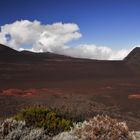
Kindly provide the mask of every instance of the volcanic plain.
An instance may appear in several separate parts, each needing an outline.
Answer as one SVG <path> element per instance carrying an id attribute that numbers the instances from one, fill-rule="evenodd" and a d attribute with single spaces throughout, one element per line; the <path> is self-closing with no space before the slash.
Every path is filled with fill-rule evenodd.
<path id="1" fill-rule="evenodd" d="M 80 115 L 85 118 L 89 118 L 95 115 L 100 114 L 106 114 L 118 119 L 122 120 L 127 122 L 131 130 L 140 130 L 140 65 L 139 67 L 140 49 L 136 47 L 124 60 L 120 61 L 115 61 L 95 60 L 74 58 L 66 56 L 50 53 L 49 52 L 43 53 L 36 53 L 25 51 L 19 52 L 8 47 L 0 44 L 0 117 L 9 117 L 13 115 L 22 108 L 27 106 L 36 105 L 42 105 L 62 109 L 70 110 L 75 115 Z"/>

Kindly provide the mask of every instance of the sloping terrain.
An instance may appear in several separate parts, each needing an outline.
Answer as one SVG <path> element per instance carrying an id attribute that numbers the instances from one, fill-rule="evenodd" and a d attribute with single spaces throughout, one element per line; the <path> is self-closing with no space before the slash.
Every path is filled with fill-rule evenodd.
<path id="1" fill-rule="evenodd" d="M 131 62 L 135 64 L 139 63 L 140 61 L 140 48 L 138 47 L 134 48 L 130 53 L 130 54 L 123 60 Z"/>
<path id="2" fill-rule="evenodd" d="M 77 114 L 81 114 L 85 117 L 91 117 L 97 114 L 108 114 L 122 120 L 126 120 L 131 129 L 140 129 L 140 98 L 139 100 L 140 92 L 140 75 L 134 65 L 130 63 L 135 58 L 135 62 L 139 61 L 140 54 L 139 52 L 139 48 L 133 53 L 127 56 L 124 61 L 103 61 L 84 59 L 73 58 L 61 55 L 50 53 L 34 53 L 26 51 L 19 52 L 2 45 L 0 45 L 0 102 L 0 108 L 2 116 L 9 116 L 15 113 L 19 109 L 26 105 L 41 104 L 49 106 L 60 107 L 64 107 L 68 108 L 72 110 Z M 137 58 L 134 56 L 137 55 Z"/>

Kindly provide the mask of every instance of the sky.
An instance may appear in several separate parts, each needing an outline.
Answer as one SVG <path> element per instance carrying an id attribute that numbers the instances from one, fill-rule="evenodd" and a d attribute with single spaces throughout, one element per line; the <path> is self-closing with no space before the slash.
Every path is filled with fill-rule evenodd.
<path id="1" fill-rule="evenodd" d="M 140 46 L 140 1 L 138 0 L 0 0 L 0 25 L 1 29 L 0 36 L 0 42 L 9 46 L 13 48 L 21 50 L 24 49 L 28 49 L 34 51 L 50 51 L 55 53 L 64 54 L 76 57 L 90 58 L 93 59 L 122 59 L 136 46 Z"/>

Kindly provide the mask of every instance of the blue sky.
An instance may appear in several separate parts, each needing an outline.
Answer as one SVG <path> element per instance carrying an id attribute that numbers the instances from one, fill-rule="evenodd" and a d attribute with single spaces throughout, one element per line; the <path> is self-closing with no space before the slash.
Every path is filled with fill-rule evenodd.
<path id="1" fill-rule="evenodd" d="M 110 48 L 117 49 L 130 48 L 135 45 L 139 45 L 140 43 L 140 1 L 138 0 L 0 0 L 0 26 L 5 24 L 14 22 L 18 20 L 24 19 L 33 21 L 34 20 L 38 20 L 45 24 L 51 24 L 55 22 L 71 23 L 75 23 L 79 26 L 82 37 L 78 40 L 71 43 L 73 45 L 86 43 L 84 44 L 94 44 L 98 45 L 112 47 Z"/>
<path id="2" fill-rule="evenodd" d="M 36 19 L 44 23 L 51 23 L 60 21 L 65 22 L 73 22 L 79 25 L 81 33 L 83 34 L 83 37 L 75 43 L 83 42 L 82 43 L 94 43 L 98 45 L 104 45 L 112 47 L 121 48 L 125 47 L 126 48 L 132 45 L 136 44 L 140 44 L 140 1 L 138 0 L 0 0 L 0 8 L 1 10 L 0 15 L 1 19 L 0 21 L 0 25 L 3 25 L 7 23 L 11 23 L 17 20 L 24 19 L 32 20 Z"/>

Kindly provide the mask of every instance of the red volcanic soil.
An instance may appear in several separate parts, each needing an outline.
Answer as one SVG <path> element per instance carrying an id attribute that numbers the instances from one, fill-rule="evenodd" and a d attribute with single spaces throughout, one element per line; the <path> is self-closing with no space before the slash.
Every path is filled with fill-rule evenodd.
<path id="1" fill-rule="evenodd" d="M 140 94 L 131 94 L 133 95 L 129 95 L 128 98 L 129 99 L 140 99 Z"/>
<path id="2" fill-rule="evenodd" d="M 36 94 L 35 90 L 34 92 L 27 91 L 29 90 L 25 91 L 20 89 L 8 89 L 6 90 L 1 90 L 1 94 L 7 96 L 19 96 L 23 97 L 26 96 L 28 97 L 35 96 Z"/>
<path id="3" fill-rule="evenodd" d="M 8 89 L 6 90 L 2 90 L 2 94 L 8 96 L 14 96 L 19 95 L 23 96 L 24 94 L 25 93 L 21 90 L 17 89 Z"/>
<path id="4" fill-rule="evenodd" d="M 3 89 L 5 90 L 1 89 L 1 95 L 8 96 L 13 96 L 17 97 L 15 96 L 24 97 L 34 97 L 32 96 L 37 97 L 45 95 L 53 95 L 51 94 L 55 95 L 59 95 L 63 92 L 61 90 L 57 89 L 42 88 L 40 89 L 30 88 L 32 89 L 25 89 L 27 90 L 19 89 Z"/>
<path id="5" fill-rule="evenodd" d="M 139 130 L 140 126 L 140 104 L 139 95 L 134 93 L 139 93 L 140 89 L 140 76 L 139 71 L 140 69 L 136 63 L 136 60 L 129 57 L 129 60 L 121 61 L 102 61 L 83 59 L 78 59 L 54 54 L 50 53 L 40 53 L 20 52 L 14 51 L 9 48 L 8 51 L 4 46 L 0 51 L 0 105 L 1 115 L 6 117 L 10 116 L 14 114 L 20 109 L 25 106 L 37 104 L 40 104 L 52 107 L 61 108 L 68 108 L 76 114 L 80 114 L 86 118 L 92 117 L 98 114 L 107 114 L 113 117 L 123 120 L 127 121 L 127 122 L 131 129 Z M 136 96 L 138 100 L 133 100 Z M 131 63 L 127 62 L 131 59 Z M 134 65 L 132 63 L 135 61 Z"/>

